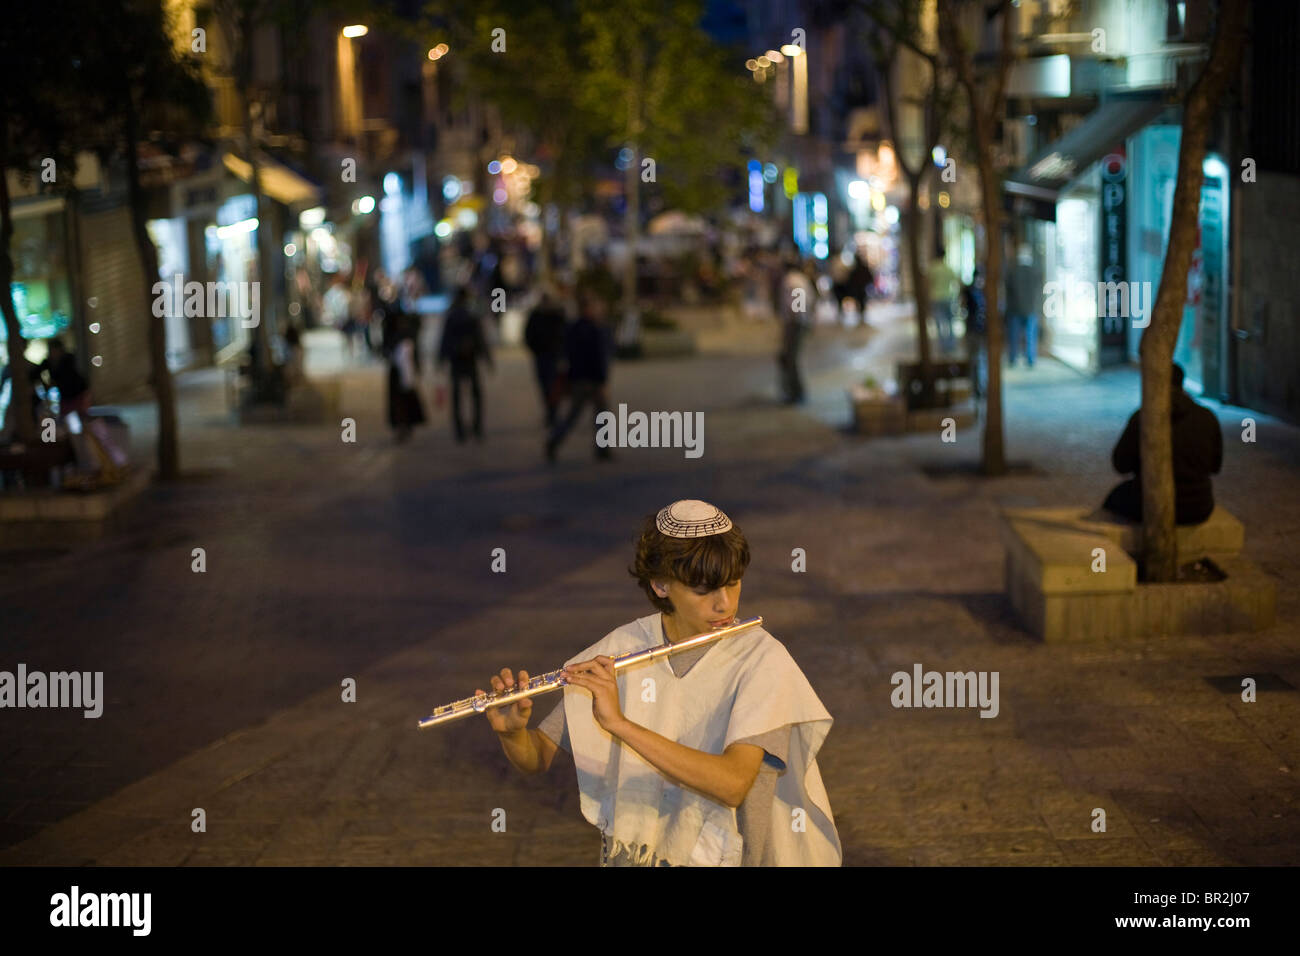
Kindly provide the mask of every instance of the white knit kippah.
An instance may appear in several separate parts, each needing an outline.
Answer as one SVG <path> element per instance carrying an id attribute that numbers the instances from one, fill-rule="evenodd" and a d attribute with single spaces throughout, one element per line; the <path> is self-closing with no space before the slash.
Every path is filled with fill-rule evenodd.
<path id="1" fill-rule="evenodd" d="M 687 499 L 677 501 L 662 509 L 657 515 L 656 526 L 661 533 L 676 538 L 693 538 L 725 533 L 734 526 L 728 516 L 715 506 L 701 500 Z"/>

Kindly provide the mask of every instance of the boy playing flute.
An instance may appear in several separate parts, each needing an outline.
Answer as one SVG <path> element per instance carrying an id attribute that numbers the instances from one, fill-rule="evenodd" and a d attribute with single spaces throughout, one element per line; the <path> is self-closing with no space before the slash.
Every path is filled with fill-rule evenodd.
<path id="1" fill-rule="evenodd" d="M 673 643 L 735 622 L 743 577 L 751 556 L 743 534 L 720 509 L 699 500 L 674 502 L 644 522 L 631 572 L 658 611 L 617 629 L 567 662 L 563 700 L 536 729 L 528 729 L 533 700 L 527 698 L 484 712 L 511 762 L 525 774 L 546 771 L 561 747 L 574 755 L 583 815 L 602 832 L 601 865 L 840 865 L 842 851 L 816 757 L 833 721 L 785 647 L 761 627 L 616 673 L 611 658 L 665 642 Z M 508 667 L 490 679 L 493 692 L 513 689 L 516 680 Z"/>

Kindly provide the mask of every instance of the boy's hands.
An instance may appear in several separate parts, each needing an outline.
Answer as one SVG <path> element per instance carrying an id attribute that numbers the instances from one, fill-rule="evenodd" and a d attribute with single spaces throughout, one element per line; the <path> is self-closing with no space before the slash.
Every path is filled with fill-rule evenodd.
<path id="1" fill-rule="evenodd" d="M 599 656 L 593 660 L 576 663 L 564 669 L 569 683 L 587 689 L 593 696 L 593 715 L 599 725 L 609 733 L 615 733 L 625 718 L 622 714 L 612 657 Z M 491 708 L 485 711 L 485 716 L 493 730 L 500 734 L 516 733 L 527 728 L 533 705 L 532 698 L 524 698 L 507 706 Z M 492 692 L 507 692 L 530 679 L 526 670 L 519 671 L 517 681 L 510 668 L 505 668 L 489 679 Z M 475 689 L 475 696 L 485 693 L 482 689 Z"/>
<path id="2" fill-rule="evenodd" d="M 531 698 L 525 698 L 503 707 L 497 707 L 486 710 L 484 714 L 493 730 L 499 733 L 513 733 L 526 728 L 530 719 L 533 702 Z M 513 690 L 517 684 L 510 668 L 503 668 L 498 675 L 491 676 L 490 682 L 493 692 Z M 520 684 L 529 681 L 528 672 L 521 670 L 518 677 Z M 483 694 L 482 689 L 475 689 L 475 696 Z"/>
<path id="3" fill-rule="evenodd" d="M 593 700 L 593 715 L 598 724 L 607 732 L 618 736 L 618 730 L 624 719 L 621 709 L 612 658 L 601 655 L 590 661 L 575 663 L 564 668 L 568 683 L 583 687 L 592 693 Z"/>

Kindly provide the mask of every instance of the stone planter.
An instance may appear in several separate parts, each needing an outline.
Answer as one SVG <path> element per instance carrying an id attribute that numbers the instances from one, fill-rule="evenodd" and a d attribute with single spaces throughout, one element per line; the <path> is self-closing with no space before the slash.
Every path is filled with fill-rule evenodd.
<path id="1" fill-rule="evenodd" d="M 899 396 L 892 396 L 879 389 L 871 389 L 861 386 L 854 386 L 848 390 L 848 397 L 853 410 L 854 429 L 860 435 L 902 435 L 907 430 L 907 413 L 904 400 Z"/>
<path id="2" fill-rule="evenodd" d="M 148 486 L 152 474 L 143 470 L 132 471 L 120 484 L 89 492 L 55 491 L 47 489 L 0 495 L 0 548 L 67 547 L 96 540 L 109 531 L 122 527 L 133 502 Z"/>
<path id="3" fill-rule="evenodd" d="M 1132 525 L 1086 519 L 1083 508 L 1028 508 L 1004 510 L 1003 538 L 1006 549 L 1006 589 L 1010 603 L 1027 629 L 1047 642 L 1139 639 L 1157 635 L 1198 634 L 1260 630 L 1274 623 L 1276 606 L 1276 582 L 1238 554 L 1244 539 L 1240 523 L 1220 507 L 1204 525 L 1178 529 L 1179 562 L 1186 563 L 1208 554 L 1226 577 L 1216 582 L 1138 583 L 1136 563 L 1122 544 L 1135 534 Z"/>

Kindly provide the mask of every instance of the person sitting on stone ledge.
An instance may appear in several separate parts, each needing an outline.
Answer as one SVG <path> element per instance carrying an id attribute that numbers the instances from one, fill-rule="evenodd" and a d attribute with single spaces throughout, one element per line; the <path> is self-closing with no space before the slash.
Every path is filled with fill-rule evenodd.
<path id="1" fill-rule="evenodd" d="M 1175 490 L 1175 522 L 1179 525 L 1199 524 L 1207 520 L 1215 508 L 1210 475 L 1220 472 L 1223 456 L 1223 441 L 1219 422 L 1213 412 L 1193 400 L 1183 389 L 1184 369 L 1174 363 L 1171 386 L 1172 453 Z M 1140 409 L 1131 416 L 1112 453 L 1113 466 L 1121 474 L 1134 474 L 1111 491 L 1102 506 L 1104 510 L 1136 522 L 1142 521 L 1142 501 L 1140 447 Z"/>

